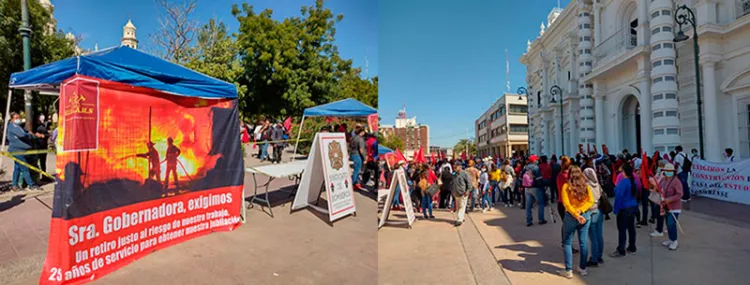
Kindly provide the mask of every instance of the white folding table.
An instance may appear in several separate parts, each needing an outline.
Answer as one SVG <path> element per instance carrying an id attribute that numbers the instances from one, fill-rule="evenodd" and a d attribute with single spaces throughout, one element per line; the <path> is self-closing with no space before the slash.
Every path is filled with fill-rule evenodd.
<path id="1" fill-rule="evenodd" d="M 247 208 L 252 208 L 255 201 L 266 204 L 269 209 L 271 217 L 274 217 L 268 196 L 268 189 L 271 182 L 277 178 L 283 178 L 287 177 L 295 181 L 295 190 L 290 191 L 290 196 L 293 196 L 296 192 L 296 188 L 299 184 L 302 175 L 307 165 L 307 160 L 295 160 L 295 161 L 287 163 L 248 167 L 244 170 L 252 175 L 254 184 L 254 193 Z M 259 188 L 256 177 L 257 174 L 262 174 L 269 177 L 268 181 L 260 187 L 265 187 L 265 198 L 259 198 L 257 192 Z"/>

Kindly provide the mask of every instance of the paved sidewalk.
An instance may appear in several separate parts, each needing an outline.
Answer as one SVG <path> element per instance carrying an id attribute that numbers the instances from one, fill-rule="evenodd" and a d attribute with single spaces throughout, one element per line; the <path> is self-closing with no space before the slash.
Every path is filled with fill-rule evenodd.
<path id="1" fill-rule="evenodd" d="M 597 268 L 589 268 L 589 275 L 584 277 L 577 274 L 571 281 L 556 275 L 556 269 L 563 269 L 563 255 L 560 243 L 560 218 L 555 225 L 547 216 L 548 224 L 525 227 L 525 212 L 518 208 L 497 208 L 485 214 L 473 214 L 472 219 L 487 244 L 491 246 L 493 254 L 513 284 L 519 285 L 532 284 L 743 284 L 750 280 L 750 273 L 747 266 L 750 262 L 750 245 L 745 241 L 750 234 L 750 227 L 743 227 L 717 222 L 715 218 L 704 214 L 688 211 L 683 212 L 679 219 L 686 233 L 679 236 L 680 245 L 677 251 L 670 251 L 660 243 L 668 238 L 652 238 L 648 234 L 653 228 L 637 229 L 637 253 L 622 259 L 611 259 L 606 255 L 614 251 L 617 245 L 617 232 L 614 214 L 611 220 L 605 221 L 604 234 L 604 257 L 605 263 Z M 578 264 L 578 254 L 574 258 L 574 265 Z M 573 246 L 578 247 L 576 238 Z"/>
<path id="2" fill-rule="evenodd" d="M 285 199 L 289 194 L 273 191 L 271 197 L 275 218 L 271 218 L 259 205 L 247 211 L 247 222 L 235 231 L 209 234 L 150 254 L 93 283 L 98 284 L 172 284 L 176 283 L 193 284 L 376 284 L 378 276 L 377 266 L 376 201 L 363 193 L 355 192 L 357 215 L 345 217 L 331 225 L 327 223 L 327 217 L 310 210 L 302 210 L 290 213 L 290 201 Z M 0 274 L 3 284 L 37 284 L 46 251 L 50 212 L 37 198 L 30 198 L 32 194 L 40 195 L 40 200 L 51 204 L 51 191 L 29 193 L 18 202 L 11 202 L 12 196 L 6 195 L 0 196 L 0 203 L 8 202 L 16 205 L 0 211 Z M 289 186 L 292 182 L 287 179 L 278 179 L 271 184 L 271 190 Z M 245 175 L 246 195 L 250 195 L 252 177 Z M 246 158 L 246 165 L 256 165 L 261 164 L 254 158 Z"/>

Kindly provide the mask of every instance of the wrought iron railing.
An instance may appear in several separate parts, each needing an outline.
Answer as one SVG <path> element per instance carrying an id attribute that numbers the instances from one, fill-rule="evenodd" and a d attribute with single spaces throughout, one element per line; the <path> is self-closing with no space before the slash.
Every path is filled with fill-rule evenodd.
<path id="1" fill-rule="evenodd" d="M 626 27 L 614 33 L 610 36 L 602 41 L 594 48 L 593 53 L 596 62 L 593 64 L 596 64 L 607 57 L 611 55 L 618 54 L 623 50 L 627 49 L 631 49 L 637 46 L 637 35 L 631 33 L 631 27 Z"/>

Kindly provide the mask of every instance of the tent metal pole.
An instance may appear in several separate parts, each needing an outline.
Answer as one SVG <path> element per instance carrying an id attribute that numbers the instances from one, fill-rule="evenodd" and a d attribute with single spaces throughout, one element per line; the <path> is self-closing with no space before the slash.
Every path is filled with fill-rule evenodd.
<path id="1" fill-rule="evenodd" d="M 4 124 L 3 133 L 2 146 L 0 150 L 5 151 L 7 150 L 6 147 L 7 131 L 8 127 L 8 123 L 10 119 L 9 113 L 10 111 L 10 107 L 12 99 L 12 90 L 13 89 L 9 88 L 8 93 L 8 97 L 6 106 L 5 119 L 3 123 Z M 0 159 L 0 169 L 4 169 L 4 159 Z"/>
<path id="2" fill-rule="evenodd" d="M 6 149 L 6 145 L 7 133 L 8 123 L 10 119 L 10 107 L 12 99 L 12 90 L 13 89 L 9 88 L 6 108 L 4 126 L 3 131 L 2 150 L 5 151 Z"/>
<path id="3" fill-rule="evenodd" d="M 305 118 L 305 115 L 303 115 L 301 122 L 299 127 L 297 141 L 296 139 L 294 150 L 291 161 L 294 161 L 297 153 L 298 144 L 301 136 L 301 133 Z"/>

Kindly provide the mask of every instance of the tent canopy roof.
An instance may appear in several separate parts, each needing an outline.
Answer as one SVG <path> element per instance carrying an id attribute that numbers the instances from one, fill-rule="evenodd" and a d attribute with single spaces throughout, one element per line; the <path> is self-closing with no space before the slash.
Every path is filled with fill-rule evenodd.
<path id="1" fill-rule="evenodd" d="M 352 98 L 348 98 L 346 99 L 317 106 L 305 109 L 303 115 L 306 116 L 331 116 L 342 117 L 365 116 L 378 113 L 376 109 Z"/>
<path id="2" fill-rule="evenodd" d="M 378 154 L 381 155 L 393 152 L 390 148 L 380 145 L 378 145 Z"/>
<path id="3" fill-rule="evenodd" d="M 50 63 L 28 70 L 11 74 L 10 83 L 10 88 L 32 89 L 44 91 L 52 91 L 57 90 L 63 81 L 76 75 L 80 75 L 158 90 L 163 92 L 190 97 L 215 98 L 237 98 L 237 90 L 234 84 L 228 83 L 126 46 L 121 46 L 103 50 Z"/>

